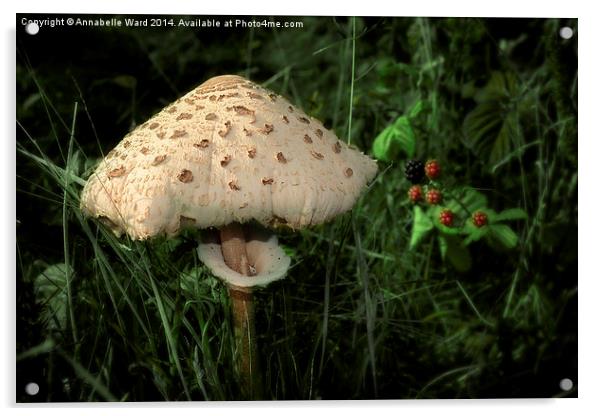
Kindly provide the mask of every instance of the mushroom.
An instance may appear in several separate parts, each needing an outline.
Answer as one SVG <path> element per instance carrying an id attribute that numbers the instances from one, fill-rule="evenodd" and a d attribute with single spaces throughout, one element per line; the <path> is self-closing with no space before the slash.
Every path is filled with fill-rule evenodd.
<path id="1" fill-rule="evenodd" d="M 377 165 L 372 159 L 342 142 L 319 122 L 292 105 L 284 98 L 235 74 L 211 78 L 159 112 L 127 135 L 101 162 L 84 187 L 81 198 L 81 206 L 84 213 L 105 223 L 118 235 L 125 233 L 134 239 L 145 239 L 160 235 L 174 236 L 183 228 L 218 229 L 220 234 L 205 233 L 198 249 L 198 256 L 211 271 L 228 285 L 233 309 L 233 323 L 237 345 L 238 368 L 243 394 L 249 398 L 259 396 L 261 389 L 256 349 L 253 304 L 253 287 L 266 285 L 285 276 L 291 260 L 279 246 L 275 236 L 267 237 L 246 224 L 253 222 L 268 228 L 286 227 L 294 230 L 325 222 L 350 209 L 376 173 Z"/>

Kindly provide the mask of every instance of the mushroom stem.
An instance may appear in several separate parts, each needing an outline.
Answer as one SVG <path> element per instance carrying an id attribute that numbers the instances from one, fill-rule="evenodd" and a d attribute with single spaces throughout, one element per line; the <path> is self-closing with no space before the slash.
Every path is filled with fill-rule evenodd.
<path id="1" fill-rule="evenodd" d="M 235 347 L 235 361 L 237 376 L 239 380 L 240 393 L 243 400 L 261 400 L 263 396 L 262 379 L 259 361 L 255 325 L 255 316 L 254 309 L 253 294 L 250 288 L 242 288 L 234 286 L 230 286 L 229 291 L 231 302 L 233 320 Z"/>
<path id="2" fill-rule="evenodd" d="M 231 301 L 235 348 L 235 364 L 242 400 L 261 400 L 263 393 L 261 372 L 259 362 L 255 325 L 255 317 L 252 288 L 244 288 L 229 284 L 229 292 Z M 248 276 L 252 275 L 246 252 L 246 242 L 243 230 L 239 223 L 231 223 L 220 230 L 222 253 L 227 266 L 241 274 Z"/>
<path id="3" fill-rule="evenodd" d="M 243 275 L 250 275 L 249 270 L 249 265 L 246 250 L 246 242 L 243 230 L 241 224 L 235 222 L 225 226 L 220 230 L 221 244 L 221 248 L 226 265 L 233 270 Z"/>

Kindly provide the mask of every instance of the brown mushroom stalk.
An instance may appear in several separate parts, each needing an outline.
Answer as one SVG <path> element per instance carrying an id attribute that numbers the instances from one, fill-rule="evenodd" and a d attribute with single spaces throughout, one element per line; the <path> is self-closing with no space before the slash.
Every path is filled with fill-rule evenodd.
<path id="1" fill-rule="evenodd" d="M 250 267 L 246 251 L 246 243 L 243 229 L 239 223 L 234 222 L 222 227 L 220 230 L 221 247 L 226 265 L 233 270 L 243 275 L 249 276 L 255 274 Z"/>
<path id="2" fill-rule="evenodd" d="M 259 400 L 263 399 L 263 384 L 256 336 L 254 300 L 252 289 L 245 289 L 233 286 L 229 286 L 229 290 L 232 312 L 232 321 L 234 333 L 235 359 L 235 370 L 237 374 L 239 387 L 242 400 Z"/>
<path id="3" fill-rule="evenodd" d="M 242 398 L 248 400 L 260 400 L 263 396 L 262 380 L 260 368 L 256 335 L 254 302 L 252 288 L 244 288 L 229 284 L 229 290 L 232 312 L 232 321 L 234 332 L 235 362 L 237 375 Z M 237 222 L 226 225 L 220 229 L 221 250 L 225 264 L 231 269 L 250 278 L 256 274 L 254 266 L 249 264 L 246 248 L 246 241 L 242 226 Z"/>
<path id="4" fill-rule="evenodd" d="M 290 259 L 278 244 L 276 236 L 270 235 L 260 228 L 233 223 L 220 229 L 219 233 L 204 233 L 198 251 L 200 260 L 211 269 L 214 275 L 222 279 L 228 286 L 232 315 L 234 358 L 234 364 L 241 400 L 258 400 L 264 397 L 261 363 L 256 336 L 253 287 L 265 285 L 284 277 L 289 266 Z M 241 268 L 236 271 L 233 267 Z"/>

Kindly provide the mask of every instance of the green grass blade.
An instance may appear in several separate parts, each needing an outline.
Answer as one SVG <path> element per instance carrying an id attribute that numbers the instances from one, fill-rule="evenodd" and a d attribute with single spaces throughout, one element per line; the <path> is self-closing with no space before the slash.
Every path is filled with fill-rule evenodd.
<path id="1" fill-rule="evenodd" d="M 351 17 L 352 31 L 352 35 L 351 42 L 352 46 L 351 59 L 351 67 L 350 90 L 349 106 L 348 121 L 347 142 L 348 146 L 351 142 L 351 132 L 352 128 L 353 108 L 354 89 L 355 75 L 355 59 L 356 37 L 356 17 Z"/>
<path id="2" fill-rule="evenodd" d="M 178 355 L 177 343 L 173 336 L 171 325 L 169 323 L 161 295 L 157 287 L 153 276 L 148 268 L 148 264 L 145 263 L 147 271 L 147 275 L 153 291 L 156 303 L 164 330 L 165 336 L 168 343 L 170 358 L 176 367 L 186 396 L 188 400 L 192 400 L 189 391 L 188 384 L 183 374 L 183 372 Z"/>
<path id="3" fill-rule="evenodd" d="M 484 318 L 475 305 L 464 288 L 460 282 L 456 280 L 456 284 L 467 301 L 472 309 L 480 320 L 486 325 L 490 327 L 494 327 L 494 324 L 488 320 Z"/>
<path id="4" fill-rule="evenodd" d="M 82 380 L 88 384 L 95 390 L 96 390 L 101 397 L 107 401 L 114 402 L 119 401 L 100 380 L 100 376 L 95 376 L 87 370 L 78 362 L 72 358 L 63 351 L 59 350 L 59 354 L 69 363 L 74 370 L 77 376 Z"/>
<path id="5" fill-rule="evenodd" d="M 73 149 L 73 144 L 75 132 L 75 125 L 77 116 L 78 104 L 76 101 L 74 107 L 70 138 L 68 147 L 64 181 L 64 191 L 62 215 L 63 229 L 63 246 L 66 275 L 65 277 L 66 281 L 67 303 L 73 340 L 75 345 L 78 345 L 78 334 L 74 310 L 74 306 L 72 288 L 72 281 L 73 275 L 69 255 L 69 243 L 68 220 L 68 206 L 67 202 L 68 196 L 67 191 L 70 186 L 69 174 L 71 162 L 71 157 Z"/>

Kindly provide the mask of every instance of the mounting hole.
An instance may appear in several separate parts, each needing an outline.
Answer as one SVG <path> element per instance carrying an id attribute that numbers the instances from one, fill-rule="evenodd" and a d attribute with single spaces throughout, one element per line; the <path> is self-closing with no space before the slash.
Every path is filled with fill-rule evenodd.
<path id="1" fill-rule="evenodd" d="M 30 35 L 36 35 L 39 31 L 40 28 L 38 24 L 34 22 L 29 22 L 25 27 L 25 31 Z"/>
<path id="2" fill-rule="evenodd" d="M 573 388 L 573 384 L 572 380 L 568 378 L 565 378 L 561 380 L 559 384 L 560 388 L 564 391 L 569 391 Z"/>
<path id="3" fill-rule="evenodd" d="M 563 27 L 559 30 L 559 34 L 561 38 L 565 39 L 569 39 L 573 36 L 573 32 L 572 28 L 568 27 Z"/>
<path id="4" fill-rule="evenodd" d="M 28 395 L 33 396 L 37 395 L 39 392 L 40 388 L 38 384 L 34 382 L 29 382 L 25 387 L 25 391 Z"/>

